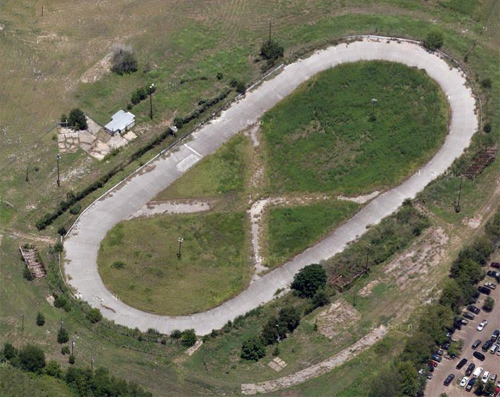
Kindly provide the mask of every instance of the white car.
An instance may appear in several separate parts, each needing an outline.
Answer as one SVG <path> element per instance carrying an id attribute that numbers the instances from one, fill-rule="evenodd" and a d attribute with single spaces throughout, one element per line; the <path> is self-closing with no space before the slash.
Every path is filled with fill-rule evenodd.
<path id="1" fill-rule="evenodd" d="M 483 375 L 481 380 L 482 380 L 483 383 L 486 383 L 488 381 L 490 373 L 489 371 L 485 371 Z"/>
<path id="2" fill-rule="evenodd" d="M 483 368 L 481 367 L 476 367 L 476 368 L 473 373 L 473 377 L 476 378 L 478 378 L 481 374 L 483 372 Z"/>
<path id="3" fill-rule="evenodd" d="M 487 320 L 483 320 L 477 327 L 478 332 L 479 331 L 482 331 L 487 324 L 488 324 L 488 321 Z"/>
<path id="4" fill-rule="evenodd" d="M 469 377 L 465 376 L 464 376 L 461 381 L 460 383 L 460 387 L 465 387 L 469 380 Z"/>

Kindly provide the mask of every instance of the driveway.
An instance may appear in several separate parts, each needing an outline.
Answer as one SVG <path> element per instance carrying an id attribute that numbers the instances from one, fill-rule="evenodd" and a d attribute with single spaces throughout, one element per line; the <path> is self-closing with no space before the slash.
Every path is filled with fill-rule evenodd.
<path id="1" fill-rule="evenodd" d="M 500 329 L 500 286 L 490 294 L 497 301 L 492 312 L 488 313 L 482 310 L 469 324 L 456 331 L 453 336 L 454 340 L 462 339 L 464 342 L 462 353 L 458 358 L 452 359 L 445 359 L 436 367 L 433 377 L 428 383 L 424 394 L 429 397 L 435 397 L 445 392 L 450 396 L 471 396 L 472 392 L 467 392 L 459 386 L 459 382 L 465 374 L 465 371 L 470 362 L 474 363 L 477 367 L 481 367 L 492 374 L 496 374 L 500 377 L 500 356 L 490 354 L 489 351 L 483 352 L 481 348 L 482 344 L 489 339 L 495 329 Z M 447 388 L 443 383 L 445 379 L 450 374 L 455 374 L 455 379 Z M 482 362 L 472 356 L 474 351 L 478 351 L 484 354 L 486 359 Z M 469 360 L 461 370 L 457 370 L 456 366 L 463 357 Z M 477 331 L 477 324 L 486 319 L 488 322 L 487 326 L 481 331 Z M 470 347 L 478 338 L 482 342 L 480 346 L 474 350 Z M 481 309 L 485 298 L 482 293 L 476 306 Z M 484 280 L 490 282 L 495 281 L 488 277 Z"/>
<path id="2" fill-rule="evenodd" d="M 444 172 L 464 151 L 478 127 L 478 121 L 475 112 L 476 103 L 471 91 L 466 85 L 466 77 L 462 71 L 450 67 L 446 61 L 415 44 L 409 42 L 374 38 L 367 38 L 348 44 L 341 44 L 316 52 L 311 56 L 286 66 L 277 76 L 264 82 L 226 110 L 215 120 L 196 131 L 188 143 L 180 143 L 175 149 L 153 161 L 85 210 L 72 228 L 65 241 L 65 270 L 68 282 L 75 290 L 77 295 L 101 311 L 105 317 L 119 324 L 145 331 L 151 327 L 162 333 L 169 333 L 175 329 L 194 329 L 198 335 L 206 334 L 254 308 L 273 299 L 276 289 L 285 288 L 292 281 L 294 274 L 307 265 L 325 260 L 342 251 L 348 243 L 355 240 L 367 230 L 367 226 L 377 224 L 384 218 L 398 209 L 406 198 L 412 198 L 431 181 Z M 180 177 L 201 158 L 213 153 L 232 137 L 247 126 L 256 123 L 262 115 L 299 86 L 317 73 L 343 63 L 362 60 L 383 60 L 401 63 L 423 69 L 438 83 L 448 98 L 452 114 L 449 133 L 444 144 L 430 162 L 414 175 L 395 188 L 377 197 L 347 222 L 320 242 L 277 269 L 256 280 L 244 291 L 237 296 L 217 307 L 208 311 L 187 316 L 175 317 L 157 315 L 140 311 L 125 304 L 108 291 L 100 278 L 97 266 L 97 257 L 100 243 L 110 229 L 119 222 L 129 217 L 160 192 Z"/>

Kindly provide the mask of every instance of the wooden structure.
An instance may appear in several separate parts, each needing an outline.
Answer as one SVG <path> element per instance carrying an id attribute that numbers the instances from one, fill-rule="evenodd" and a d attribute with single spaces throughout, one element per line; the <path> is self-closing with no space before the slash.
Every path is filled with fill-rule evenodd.
<path id="1" fill-rule="evenodd" d="M 39 258 L 39 256 L 35 247 L 27 245 L 19 247 L 20 252 L 25 263 L 32 276 L 36 279 L 38 279 L 46 277 L 46 270 L 43 264 Z"/>
<path id="2" fill-rule="evenodd" d="M 497 147 L 489 147 L 478 153 L 472 160 L 471 164 L 468 168 L 464 173 L 465 176 L 472 180 L 473 180 L 490 164 L 495 160 L 497 152 Z"/>

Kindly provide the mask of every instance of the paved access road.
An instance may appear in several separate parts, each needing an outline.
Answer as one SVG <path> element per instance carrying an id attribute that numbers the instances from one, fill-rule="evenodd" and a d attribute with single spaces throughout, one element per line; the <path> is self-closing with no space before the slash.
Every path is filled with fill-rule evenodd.
<path id="1" fill-rule="evenodd" d="M 151 327 L 162 333 L 169 333 L 173 330 L 194 328 L 199 335 L 207 334 L 213 329 L 221 328 L 225 323 L 272 299 L 276 290 L 287 286 L 292 280 L 295 273 L 306 265 L 330 258 L 366 231 L 368 225 L 376 224 L 396 210 L 406 198 L 412 198 L 431 181 L 444 172 L 464 151 L 478 127 L 478 122 L 475 112 L 475 99 L 466 84 L 466 77 L 462 72 L 449 66 L 443 59 L 413 43 L 365 38 L 361 41 L 330 47 L 287 66 L 275 77 L 263 83 L 225 111 L 215 120 L 194 133 L 189 143 L 180 143 L 176 149 L 157 159 L 84 211 L 65 240 L 65 271 L 69 282 L 80 297 L 101 310 L 103 315 L 119 324 L 145 331 Z M 209 311 L 188 316 L 172 317 L 151 314 L 132 308 L 114 297 L 107 289 L 100 278 L 97 266 L 97 259 L 100 242 L 111 228 L 134 213 L 157 194 L 177 179 L 201 158 L 214 152 L 223 144 L 247 126 L 255 123 L 262 115 L 304 82 L 319 72 L 340 64 L 361 60 L 386 60 L 424 69 L 441 87 L 448 98 L 452 113 L 449 133 L 444 144 L 431 161 L 418 172 L 399 186 L 377 197 L 346 223 L 320 242 L 277 269 L 250 284 L 248 288 L 236 297 Z"/>

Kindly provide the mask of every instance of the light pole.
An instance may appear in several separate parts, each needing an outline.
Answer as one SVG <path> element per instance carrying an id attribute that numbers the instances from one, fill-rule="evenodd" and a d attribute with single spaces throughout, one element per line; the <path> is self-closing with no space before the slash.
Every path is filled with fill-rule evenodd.
<path id="1" fill-rule="evenodd" d="M 25 181 L 28 182 L 29 182 L 29 165 L 26 166 L 26 170 Z"/>
<path id="2" fill-rule="evenodd" d="M 57 165 L 57 184 L 59 188 L 60 186 L 60 171 L 59 162 L 61 158 L 59 154 L 58 153 L 56 157 Z"/>
<path id="3" fill-rule="evenodd" d="M 75 341 L 72 341 L 71 344 L 71 355 L 74 356 L 74 353 Z"/>
<path id="4" fill-rule="evenodd" d="M 181 237 L 178 238 L 178 243 L 179 243 L 177 256 L 180 260 L 181 254 L 182 241 L 183 243 L 184 239 Z"/>
<path id="5" fill-rule="evenodd" d="M 366 258 L 365 267 L 365 271 L 368 272 L 369 268 L 368 266 L 369 252 L 371 245 L 372 244 L 367 244 L 366 249 Z"/>
<path id="6" fill-rule="evenodd" d="M 375 112 L 375 107 L 378 101 L 376 98 L 372 98 L 371 100 L 372 108 L 372 118 L 375 119 L 376 119 Z"/>
<path id="7" fill-rule="evenodd" d="M 154 83 L 152 83 L 149 89 L 150 105 L 150 118 L 152 121 L 153 117 L 153 113 L 152 100 L 152 95 L 154 88 Z"/>
<path id="8" fill-rule="evenodd" d="M 463 179 L 463 175 L 461 175 L 460 180 L 459 190 L 458 195 L 457 201 L 455 203 L 455 209 L 456 213 L 459 213 L 461 210 L 460 203 L 462 187 Z"/>

